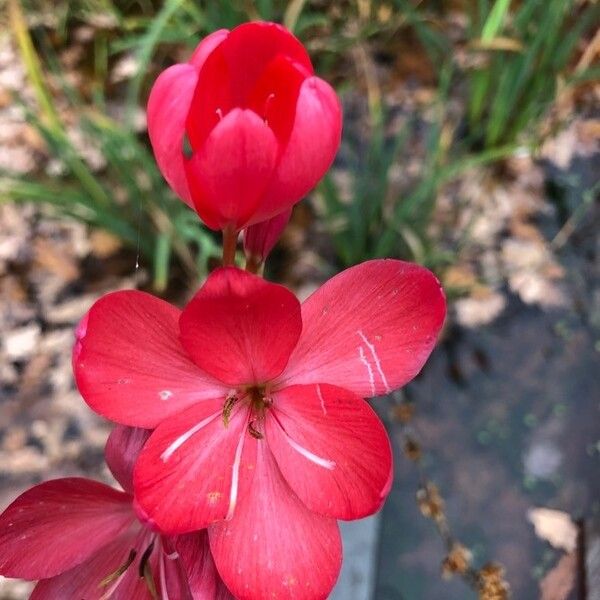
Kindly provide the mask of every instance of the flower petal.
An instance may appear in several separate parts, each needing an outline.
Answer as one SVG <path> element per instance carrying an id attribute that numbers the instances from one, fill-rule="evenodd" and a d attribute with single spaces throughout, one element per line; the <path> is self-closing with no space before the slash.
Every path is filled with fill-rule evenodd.
<path id="1" fill-rule="evenodd" d="M 186 174 L 196 210 L 205 223 L 213 229 L 221 229 L 230 224 L 240 230 L 253 215 L 265 189 L 268 185 L 274 169 L 279 149 L 278 143 L 273 132 L 257 114 L 250 110 L 235 108 L 226 114 L 212 130 L 204 142 L 185 163 Z"/>
<path id="2" fill-rule="evenodd" d="M 325 516 L 348 520 L 364 517 L 379 510 L 389 490 L 389 483 L 392 471 L 392 451 L 385 428 L 371 407 L 363 399 L 344 389 L 324 384 L 307 386 L 291 386 L 273 395 L 273 406 L 265 422 L 267 442 L 287 483 L 310 510 Z"/>
<path id="3" fill-rule="evenodd" d="M 191 147 L 196 151 L 200 150 L 211 132 L 224 116 L 234 108 L 232 84 L 227 61 L 221 44 L 208 56 L 198 74 L 198 78 L 189 109 L 185 122 L 185 128 Z"/>
<path id="4" fill-rule="evenodd" d="M 324 81 L 316 77 L 311 77 L 302 82 L 295 110 L 295 119 L 289 140 L 275 170 L 273 179 L 261 202 L 260 213 L 263 219 L 278 213 L 284 208 L 293 205 L 309 192 L 318 182 L 330 167 L 340 144 L 342 125 L 342 111 L 340 102 L 334 90 Z M 287 206 L 281 205 L 284 200 Z"/>
<path id="5" fill-rule="evenodd" d="M 303 331 L 297 346 L 282 377 L 282 385 L 317 383 L 330 383 L 352 391 L 363 398 L 388 393 L 402 386 L 416 376 L 431 353 L 444 320 L 446 309 L 444 293 L 438 281 L 430 271 L 417 265 L 397 260 L 386 259 L 369 261 L 344 271 L 327 282 L 302 304 Z"/>
<path id="6" fill-rule="evenodd" d="M 94 304 L 79 326 L 73 354 L 73 365 L 76 382 L 83 397 L 93 410 L 110 419 L 123 424 L 147 428 L 153 428 L 163 419 L 201 400 L 226 394 L 223 386 L 199 370 L 186 354 L 179 340 L 179 309 L 148 294 L 137 291 L 121 291 L 106 295 Z"/>
<path id="7" fill-rule="evenodd" d="M 185 131 L 185 124 L 196 85 L 198 77 L 197 69 L 191 64 L 177 64 L 162 72 L 155 82 L 151 90 L 147 107 L 147 120 L 148 132 L 158 166 L 161 172 L 175 193 L 187 204 L 193 208 L 193 204 L 184 169 L 183 143 Z"/>
<path id="8" fill-rule="evenodd" d="M 213 32 L 201 40 L 195 49 L 189 61 L 197 70 L 201 70 L 210 54 L 229 36 L 229 30 L 225 29 L 221 29 Z"/>
<path id="9" fill-rule="evenodd" d="M 266 22 L 253 22 L 243 24 L 233 29 L 228 37 L 221 46 L 230 70 L 232 85 L 235 95 L 235 104 L 244 106 L 250 93 L 256 82 L 271 61 L 280 54 L 302 66 L 311 75 L 313 71 L 312 65 L 306 50 L 297 38 L 286 29 L 279 24 Z"/>
<path id="10" fill-rule="evenodd" d="M 108 466 L 113 475 L 126 492 L 133 493 L 133 471 L 135 463 L 140 452 L 152 432 L 146 429 L 136 428 L 120 425 L 116 425 L 111 432 L 107 441 L 105 448 L 105 459 Z"/>
<path id="11" fill-rule="evenodd" d="M 174 540 L 174 545 L 185 569 L 187 579 L 193 598 L 199 600 L 235 600 L 222 581 L 216 569 L 209 545 L 207 531 L 203 530 L 196 533 L 178 536 Z"/>
<path id="12" fill-rule="evenodd" d="M 204 528 L 210 523 L 230 516 L 235 509 L 238 496 L 243 495 L 250 481 L 254 464 L 255 440 L 247 434 L 248 413 L 245 408 L 234 409 L 226 426 L 223 416 L 223 399 L 202 402 L 171 418 L 159 425 L 142 450 L 134 471 L 134 482 L 136 499 L 150 519 L 165 533 L 184 533 Z"/>
<path id="13" fill-rule="evenodd" d="M 263 383 L 279 375 L 284 368 L 301 332 L 300 304 L 294 295 L 283 286 L 268 282 L 261 278 L 236 268 L 231 267 L 214 270 L 204 285 L 183 311 L 180 321 L 182 345 L 200 368 L 222 381 L 233 386 L 244 384 L 250 385 Z"/>
<path id="14" fill-rule="evenodd" d="M 251 90 L 247 103 L 250 108 L 263 119 L 274 132 L 283 149 L 288 141 L 294 124 L 298 97 L 302 84 L 310 74 L 299 63 L 294 63 L 287 57 L 283 55 L 277 55 L 265 69 Z"/>
<path id="15" fill-rule="evenodd" d="M 101 483 L 81 478 L 66 478 L 46 482 L 29 489 L 16 499 L 0 516 L 0 574 L 9 577 L 15 577 L 32 580 L 53 577 L 81 563 L 130 527 L 135 520 L 131 496 Z"/>
<path id="16" fill-rule="evenodd" d="M 267 257 L 277 242 L 281 234 L 287 225 L 292 215 L 292 209 L 287 209 L 278 215 L 267 220 L 251 226 L 244 230 L 243 240 L 245 253 L 248 258 L 254 257 L 259 262 L 263 262 Z"/>
<path id="17" fill-rule="evenodd" d="M 114 600 L 152 600 L 152 596 L 143 578 L 139 578 L 139 562 L 151 541 L 151 532 L 138 528 L 118 537 L 92 556 L 84 563 L 60 575 L 39 582 L 32 593 L 30 600 L 55 600 L 72 599 L 99 600 L 103 598 Z M 158 561 L 158 554 L 155 549 L 150 556 L 148 561 L 157 589 L 160 589 Z M 110 581 L 105 581 L 129 561 L 132 551 L 136 552 L 134 560 L 120 577 L 116 577 Z"/>
<path id="18" fill-rule="evenodd" d="M 315 600 L 327 598 L 337 579 L 341 564 L 341 541 L 336 521 L 310 512 L 298 499 L 285 482 L 266 444 L 260 441 L 252 491 L 239 506 L 232 520 L 216 523 L 209 528 L 210 545 L 217 568 L 226 585 L 238 600 L 250 600 L 269 598 L 304 600 Z"/>
<path id="19" fill-rule="evenodd" d="M 149 96 L 147 108 L 147 118 L 148 132 L 157 162 L 162 174 L 176 194 L 191 207 L 193 206 L 184 168 L 184 160 L 183 145 L 186 121 L 198 79 L 198 73 L 208 57 L 228 35 L 228 30 L 219 30 L 204 38 L 196 48 L 188 64 L 177 64 L 162 72 L 153 85 Z"/>

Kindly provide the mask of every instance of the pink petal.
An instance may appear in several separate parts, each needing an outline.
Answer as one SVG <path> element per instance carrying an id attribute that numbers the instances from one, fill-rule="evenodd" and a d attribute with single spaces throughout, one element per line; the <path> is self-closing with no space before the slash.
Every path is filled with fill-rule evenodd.
<path id="1" fill-rule="evenodd" d="M 341 564 L 341 542 L 336 521 L 310 512 L 298 499 L 285 482 L 264 440 L 259 442 L 252 492 L 239 506 L 232 520 L 214 524 L 209 529 L 211 549 L 220 575 L 235 597 L 240 600 L 275 599 L 316 600 L 327 598 L 337 579 Z"/>
<path id="2" fill-rule="evenodd" d="M 148 294 L 137 291 L 122 291 L 106 295 L 95 303 L 79 326 L 73 356 L 73 367 L 78 388 L 86 402 L 98 413 L 114 421 L 128 425 L 149 428 L 155 427 L 161 420 L 203 399 L 221 396 L 226 392 L 223 386 L 199 370 L 186 354 L 179 340 L 179 309 Z"/>
<path id="3" fill-rule="evenodd" d="M 235 95 L 235 104 L 243 106 L 257 81 L 271 61 L 280 54 L 302 66 L 311 75 L 313 71 L 310 59 L 303 45 L 286 29 L 279 24 L 264 22 L 253 22 L 243 24 L 233 29 L 228 37 L 221 46 L 230 69 L 232 85 Z"/>
<path id="4" fill-rule="evenodd" d="M 287 57 L 283 55 L 278 55 L 267 66 L 251 90 L 247 103 L 249 107 L 265 121 L 275 134 L 283 149 L 288 141 L 294 124 L 298 97 L 302 84 L 310 74 L 299 63 L 294 63 Z"/>
<path id="5" fill-rule="evenodd" d="M 160 546 L 157 559 L 159 568 L 161 590 L 160 600 L 193 600 L 194 596 L 203 599 L 213 597 L 209 595 L 193 596 L 188 581 L 188 577 L 180 554 L 176 548 L 175 543 L 178 538 L 174 537 L 160 536 Z"/>
<path id="6" fill-rule="evenodd" d="M 185 164 L 186 173 L 196 210 L 205 223 L 213 229 L 222 229 L 230 224 L 240 230 L 253 215 L 274 170 L 279 148 L 278 143 L 272 131 L 259 116 L 250 110 L 236 109 L 230 111 L 212 130 L 202 145 Z"/>
<path id="7" fill-rule="evenodd" d="M 220 268 L 211 274 L 204 285 L 184 310 L 180 319 L 181 341 L 188 353 L 201 369 L 230 385 L 264 383 L 280 374 L 284 368 L 301 332 L 300 305 L 294 295 L 283 286 L 268 282 L 261 278 L 236 268 Z"/>
<path id="8" fill-rule="evenodd" d="M 183 143 L 185 131 L 185 124 L 198 76 L 197 69 L 189 64 L 177 64 L 162 72 L 155 82 L 150 93 L 147 109 L 147 118 L 148 132 L 158 166 L 161 172 L 175 193 L 187 204 L 193 208 L 193 205 L 184 169 Z"/>
<path id="9" fill-rule="evenodd" d="M 390 444 L 385 428 L 371 407 L 361 398 L 341 388 L 324 384 L 307 386 L 293 386 L 276 393 L 273 398 L 273 407 L 265 422 L 267 442 L 286 481 L 306 506 L 312 511 L 326 516 L 347 520 L 360 518 L 374 513 L 380 508 L 389 490 L 389 482 L 392 471 L 392 456 Z"/>
<path id="10" fill-rule="evenodd" d="M 139 457 L 134 473 L 136 499 L 152 521 L 163 531 L 169 533 L 185 533 L 206 527 L 210 523 L 233 514 L 238 497 L 244 495 L 252 474 L 256 440 L 247 434 L 248 415 L 246 408 L 234 409 L 228 424 L 224 424 L 223 413 L 224 399 L 202 402 L 160 424 L 146 444 Z"/>
<path id="11" fill-rule="evenodd" d="M 45 482 L 30 489 L 17 498 L 0 516 L 0 575 L 33 580 L 55 576 L 81 563 L 131 526 L 135 519 L 131 503 L 131 496 L 100 483 L 82 478 L 66 478 Z"/>
<path id="12" fill-rule="evenodd" d="M 181 562 L 184 566 L 190 590 L 194 599 L 201 600 L 235 600 L 223 583 L 216 569 L 209 545 L 207 531 L 203 530 L 199 532 L 175 537 L 174 544 Z"/>
<path id="13" fill-rule="evenodd" d="M 224 116 L 235 107 L 233 97 L 232 84 L 228 64 L 221 44 L 208 56 L 199 72 L 197 81 L 185 123 L 185 127 L 191 146 L 195 151 L 200 150 L 211 132 Z"/>
<path id="14" fill-rule="evenodd" d="M 209 55 L 228 37 L 229 33 L 228 29 L 220 29 L 206 36 L 196 47 L 189 61 L 198 71 L 200 71 Z"/>
<path id="15" fill-rule="evenodd" d="M 29 600 L 99 600 L 104 593 L 111 600 L 153 600 L 144 579 L 139 577 L 139 563 L 152 538 L 150 531 L 137 529 L 130 531 L 114 540 L 99 551 L 82 564 L 60 575 L 39 582 Z M 121 577 L 103 585 L 104 580 L 122 566 L 127 560 L 132 550 L 136 552 L 135 559 Z M 158 590 L 160 587 L 157 548 L 155 548 L 149 559 L 149 564 Z"/>
<path id="16" fill-rule="evenodd" d="M 275 217 L 251 226 L 244 230 L 244 249 L 247 257 L 254 257 L 263 263 L 277 242 L 281 234 L 287 225 L 292 215 L 292 209 L 287 209 Z"/>
<path id="17" fill-rule="evenodd" d="M 120 425 L 116 425 L 111 432 L 107 441 L 105 448 L 105 459 L 108 466 L 113 475 L 126 492 L 133 493 L 133 469 L 138 456 L 143 446 L 149 437 L 151 432 L 145 429 L 131 427 Z"/>
<path id="18" fill-rule="evenodd" d="M 386 259 L 369 261 L 344 271 L 327 282 L 302 304 L 303 331 L 297 346 L 282 377 L 282 385 L 317 383 L 330 383 L 352 391 L 363 398 L 388 393 L 404 385 L 418 374 L 433 349 L 444 320 L 446 308 L 444 294 L 438 281 L 430 271 L 417 265 L 397 260 Z"/>
<path id="19" fill-rule="evenodd" d="M 279 212 L 284 208 L 292 205 L 308 193 L 318 182 L 330 167 L 340 144 L 342 125 L 342 111 L 340 102 L 334 90 L 324 81 L 316 77 L 311 77 L 302 82 L 295 110 L 295 119 L 289 140 L 278 163 L 273 180 L 266 192 L 261 204 L 260 213 L 263 219 Z"/>

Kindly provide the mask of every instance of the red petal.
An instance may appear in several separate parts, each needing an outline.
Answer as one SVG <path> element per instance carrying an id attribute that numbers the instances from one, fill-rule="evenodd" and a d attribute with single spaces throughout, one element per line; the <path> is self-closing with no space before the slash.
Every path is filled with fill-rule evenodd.
<path id="1" fill-rule="evenodd" d="M 126 533 L 103 548 L 84 563 L 56 577 L 40 581 L 34 590 L 30 600 L 99 600 L 103 594 L 107 594 L 106 598 L 112 600 L 153 600 L 144 580 L 139 577 L 139 562 L 144 552 L 151 542 L 151 532 L 138 529 Z M 132 550 L 136 551 L 136 558 L 120 578 L 104 584 L 103 581 L 125 564 Z M 160 584 L 158 562 L 158 553 L 156 547 L 148 560 L 158 590 Z"/>
<path id="2" fill-rule="evenodd" d="M 82 478 L 66 478 L 46 482 L 32 488 L 21 495 L 0 515 L 0 575 L 33 580 L 55 576 L 81 563 L 127 529 L 135 521 L 131 496 L 100 483 Z"/>
<path id="3" fill-rule="evenodd" d="M 186 354 L 179 340 L 179 310 L 166 302 L 140 291 L 123 291 L 109 294 L 97 301 L 80 324 L 73 354 L 73 365 L 77 385 L 86 402 L 99 414 L 123 424 L 148 428 L 154 427 L 163 419 L 202 399 L 218 397 L 226 393 L 223 386 L 199 370 Z"/>
<path id="4" fill-rule="evenodd" d="M 225 518 L 233 513 L 238 497 L 244 494 L 252 473 L 256 440 L 248 435 L 246 431 L 248 417 L 246 408 L 235 409 L 226 427 L 222 416 L 224 399 L 201 402 L 178 415 L 162 423 L 151 436 L 141 453 L 135 468 L 134 479 L 136 498 L 143 509 L 162 531 L 170 533 L 185 533 L 206 527 L 210 523 Z"/>
<path id="5" fill-rule="evenodd" d="M 223 116 L 235 107 L 244 108 L 250 106 L 250 94 L 270 63 L 279 56 L 295 63 L 308 75 L 312 74 L 312 65 L 304 47 L 292 34 L 279 25 L 272 23 L 246 23 L 232 30 L 206 59 L 200 71 L 197 85 L 191 104 L 186 126 L 192 147 L 199 150 L 211 131 Z"/>
<path id="6" fill-rule="evenodd" d="M 284 368 L 301 332 L 300 304 L 292 293 L 283 286 L 268 282 L 261 278 L 236 268 L 220 268 L 211 274 L 204 285 L 184 310 L 180 319 L 181 339 L 184 347 L 199 367 L 220 380 L 233 386 L 244 384 L 252 385 L 267 382 L 281 373 Z"/>
<path id="7" fill-rule="evenodd" d="M 185 124 L 198 76 L 196 68 L 189 64 L 177 64 L 162 72 L 154 84 L 150 93 L 147 109 L 147 118 L 148 132 L 158 166 L 161 172 L 175 193 L 191 207 L 193 206 L 184 168 L 183 142 L 185 131 Z"/>
<path id="8" fill-rule="evenodd" d="M 310 59 L 303 45 L 286 29 L 279 24 L 264 22 L 251 22 L 239 26 L 232 30 L 228 37 L 221 46 L 228 64 L 231 75 L 232 88 L 235 94 L 235 104 L 239 106 L 245 106 L 249 95 L 259 78 L 272 60 L 279 55 L 283 55 L 292 61 L 300 64 L 311 75 L 313 71 Z"/>
<path id="9" fill-rule="evenodd" d="M 210 54 L 228 35 L 227 30 L 219 30 L 204 38 L 197 47 L 188 64 L 175 65 L 166 70 L 157 78 L 150 92 L 147 109 L 147 124 L 150 139 L 158 165 L 163 175 L 175 193 L 189 205 L 193 207 L 184 168 L 183 144 L 186 121 L 198 79 L 198 72 Z"/>
<path id="10" fill-rule="evenodd" d="M 219 572 L 228 588 L 238 600 L 252 600 L 269 598 L 303 600 L 315 600 L 327 598 L 335 583 L 341 566 L 341 542 L 336 521 L 310 512 L 298 499 L 286 484 L 266 445 L 263 440 L 259 444 L 252 492 L 239 506 L 232 520 L 214 524 L 209 529 L 211 549 Z"/>
<path id="11" fill-rule="evenodd" d="M 221 44 L 207 58 L 198 74 L 198 78 L 185 122 L 185 128 L 191 145 L 194 150 L 200 150 L 211 132 L 224 116 L 228 114 L 234 107 L 229 69 Z"/>
<path id="12" fill-rule="evenodd" d="M 334 90 L 324 80 L 312 77 L 305 80 L 302 84 L 295 109 L 295 119 L 289 140 L 276 168 L 273 181 L 266 192 L 260 208 L 263 219 L 276 213 L 298 201 L 314 187 L 330 167 L 340 144 L 342 124 L 342 115 L 340 102 Z"/>
<path id="13" fill-rule="evenodd" d="M 341 388 L 324 384 L 308 386 L 293 386 L 276 393 L 272 410 L 266 420 L 266 434 L 268 444 L 286 481 L 302 501 L 310 510 L 326 516 L 347 520 L 360 518 L 377 512 L 390 489 L 388 485 L 392 471 L 392 456 L 390 444 L 385 428 L 371 407 L 361 398 Z"/>
<path id="14" fill-rule="evenodd" d="M 289 209 L 270 219 L 251 226 L 244 230 L 244 249 L 247 257 L 256 257 L 261 263 L 265 260 L 277 242 L 281 234 L 287 225 L 292 215 L 292 209 Z"/>
<path id="15" fill-rule="evenodd" d="M 178 537 L 160 536 L 160 545 L 157 560 L 160 573 L 160 596 L 161 600 L 193 600 L 194 598 L 207 599 L 212 597 L 209 595 L 192 596 L 185 567 L 181 558 L 181 554 L 175 546 Z"/>
<path id="16" fill-rule="evenodd" d="M 234 109 L 225 116 L 212 131 L 204 143 L 185 164 L 186 174 L 197 212 L 210 228 L 221 229 L 230 224 L 239 229 L 252 217 L 265 189 L 269 183 L 275 165 L 278 152 L 278 143 L 271 129 L 251 110 Z"/>
<path id="17" fill-rule="evenodd" d="M 201 600 L 235 600 L 223 583 L 216 569 L 209 545 L 207 531 L 203 530 L 196 533 L 174 537 L 174 544 L 181 561 L 185 569 L 188 583 L 194 599 Z"/>
<path id="18" fill-rule="evenodd" d="M 145 429 L 128 427 L 129 426 L 116 425 L 111 432 L 107 441 L 105 448 L 105 459 L 108 466 L 113 475 L 126 492 L 133 493 L 133 469 L 138 456 L 143 446 L 149 437 L 151 432 Z"/>
<path id="19" fill-rule="evenodd" d="M 270 126 L 283 148 L 288 141 L 295 121 L 296 105 L 300 89 L 303 82 L 310 74 L 300 65 L 293 63 L 286 56 L 278 55 L 265 69 L 251 91 L 247 103 L 248 107 L 258 114 Z"/>
<path id="20" fill-rule="evenodd" d="M 228 37 L 229 33 L 228 29 L 220 29 L 208 35 L 197 45 L 189 61 L 198 71 L 202 69 L 208 56 Z"/>
<path id="21" fill-rule="evenodd" d="M 388 393 L 402 386 L 416 376 L 431 353 L 444 320 L 446 310 L 444 293 L 438 281 L 430 271 L 417 265 L 396 260 L 387 259 L 369 261 L 344 271 L 327 282 L 302 304 L 303 331 L 297 346 L 282 377 L 284 384 L 315 383 L 330 383 L 352 391 L 363 398 Z"/>

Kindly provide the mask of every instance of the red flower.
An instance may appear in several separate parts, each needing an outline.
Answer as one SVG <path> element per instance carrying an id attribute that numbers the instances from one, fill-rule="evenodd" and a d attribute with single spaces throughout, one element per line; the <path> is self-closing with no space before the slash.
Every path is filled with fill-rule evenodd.
<path id="1" fill-rule="evenodd" d="M 106 447 L 106 460 L 113 473 L 126 491 L 120 491 L 101 483 L 81 478 L 68 478 L 49 481 L 31 488 L 14 501 L 0 516 L 0 575 L 39 581 L 31 596 L 31 600 L 79 599 L 96 600 L 151 600 L 158 593 L 163 600 L 227 600 L 232 598 L 218 577 L 210 553 L 206 532 L 173 537 L 162 535 L 140 521 L 136 514 L 132 492 L 132 472 L 134 461 L 150 432 L 118 426 L 112 432 Z"/>
<path id="2" fill-rule="evenodd" d="M 304 47 L 288 30 L 274 23 L 253 22 L 242 25 L 230 31 L 220 29 L 201 42 L 188 63 L 174 65 L 161 74 L 153 86 L 148 103 L 148 130 L 158 165 L 169 184 L 182 199 L 195 209 L 207 225 L 214 229 L 232 228 L 236 230 L 267 219 L 289 208 L 313 188 L 329 167 L 339 146 L 341 131 L 341 107 L 335 92 L 326 82 L 314 76 L 312 65 Z M 193 153 L 189 159 L 184 156 L 184 141 L 187 137 Z"/>
<path id="3" fill-rule="evenodd" d="M 375 512 L 382 504 L 391 486 L 392 462 L 389 442 L 382 424 L 364 398 L 387 393 L 405 384 L 418 373 L 433 348 L 445 314 L 445 300 L 437 279 L 425 268 L 395 260 L 374 260 L 344 271 L 325 284 L 301 305 L 289 290 L 234 268 L 217 269 L 183 311 L 138 290 L 113 293 L 97 301 L 81 324 L 74 352 L 74 369 L 79 390 L 93 409 L 111 419 L 132 425 L 156 428 L 140 455 L 135 472 L 136 495 L 146 512 L 167 532 L 184 532 L 208 526 L 211 549 L 221 577 L 239 599 L 288 598 L 325 598 L 336 580 L 342 557 L 336 519 L 355 519 Z"/>

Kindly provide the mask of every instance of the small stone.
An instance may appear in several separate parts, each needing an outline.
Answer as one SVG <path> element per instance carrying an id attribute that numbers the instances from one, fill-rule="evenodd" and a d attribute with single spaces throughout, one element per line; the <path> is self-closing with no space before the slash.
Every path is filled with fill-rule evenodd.
<path id="1" fill-rule="evenodd" d="M 33 352 L 37 345 L 39 340 L 41 331 L 40 327 L 37 323 L 33 323 L 24 327 L 8 332 L 5 336 L 3 342 L 3 349 L 9 359 L 14 360 L 18 360 L 26 358 Z"/>

